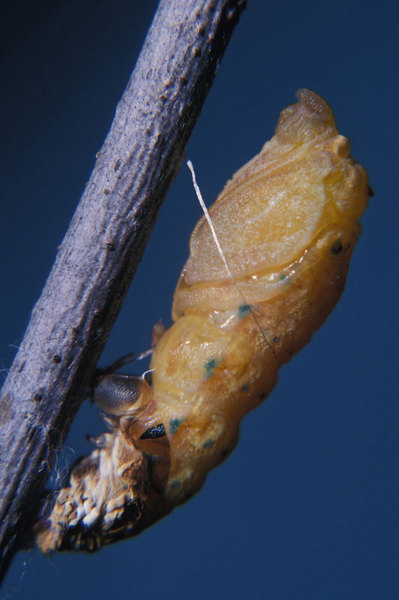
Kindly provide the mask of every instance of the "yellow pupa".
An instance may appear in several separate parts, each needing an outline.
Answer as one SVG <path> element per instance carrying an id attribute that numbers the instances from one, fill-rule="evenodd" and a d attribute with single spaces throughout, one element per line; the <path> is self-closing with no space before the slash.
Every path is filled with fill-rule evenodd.
<path id="1" fill-rule="evenodd" d="M 201 486 L 209 470 L 221 462 L 236 445 L 241 418 L 266 398 L 276 383 L 278 368 L 307 342 L 335 305 L 343 290 L 351 254 L 360 231 L 359 219 L 367 205 L 369 191 L 366 171 L 349 155 L 349 140 L 338 134 L 331 109 L 316 93 L 300 89 L 297 103 L 282 111 L 274 136 L 253 159 L 239 170 L 227 184 L 209 211 L 216 234 L 228 266 L 227 270 L 205 217 L 196 226 L 190 240 L 190 255 L 181 275 L 175 292 L 172 313 L 174 323 L 157 341 L 151 362 L 152 384 L 143 378 L 114 374 L 100 378 L 93 397 L 106 416 L 111 432 L 98 437 L 96 449 L 73 468 L 68 486 L 59 492 L 52 510 L 37 526 L 39 547 L 45 552 L 56 550 L 97 550 L 101 545 L 135 534 L 193 495 Z"/>

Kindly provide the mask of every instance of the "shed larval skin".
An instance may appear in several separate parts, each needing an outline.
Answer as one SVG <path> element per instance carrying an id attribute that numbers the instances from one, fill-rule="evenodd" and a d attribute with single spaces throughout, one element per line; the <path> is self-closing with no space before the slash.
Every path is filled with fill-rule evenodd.
<path id="1" fill-rule="evenodd" d="M 227 184 L 210 210 L 214 227 L 232 276 L 228 274 L 205 217 L 199 221 L 191 237 L 190 254 L 175 291 L 172 314 L 174 323 L 157 341 L 153 352 L 151 385 L 145 378 L 113 374 L 101 377 L 93 397 L 105 414 L 110 430 L 96 440 L 97 448 L 72 469 L 68 485 L 59 491 L 52 509 L 37 525 L 37 539 L 41 551 L 66 550 L 96 550 L 103 545 L 137 533 L 192 496 L 202 485 L 209 470 L 223 461 L 236 444 L 242 417 L 266 398 L 276 383 L 278 368 L 306 344 L 336 304 L 343 290 L 351 254 L 360 231 L 359 219 L 368 204 L 368 187 L 366 171 L 349 155 L 349 141 L 337 132 L 331 108 L 316 93 L 300 89 L 297 103 L 282 111 L 274 136 L 253 159 L 239 170 Z"/>

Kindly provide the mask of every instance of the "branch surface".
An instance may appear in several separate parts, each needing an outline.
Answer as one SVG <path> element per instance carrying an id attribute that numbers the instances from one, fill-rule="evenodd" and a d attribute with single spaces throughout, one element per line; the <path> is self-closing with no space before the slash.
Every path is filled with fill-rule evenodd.
<path id="1" fill-rule="evenodd" d="M 78 408 L 86 394 L 98 359 L 142 255 L 160 206 L 179 167 L 184 148 L 200 111 L 232 32 L 247 0 L 161 0 L 135 68 L 116 110 L 114 120 L 65 237 L 59 248 L 56 260 L 40 297 L 33 310 L 26 333 L 1 392 L 0 411 L 0 579 L 5 573 L 14 554 L 25 542 L 48 476 L 47 466 L 55 450 L 62 444 Z"/>

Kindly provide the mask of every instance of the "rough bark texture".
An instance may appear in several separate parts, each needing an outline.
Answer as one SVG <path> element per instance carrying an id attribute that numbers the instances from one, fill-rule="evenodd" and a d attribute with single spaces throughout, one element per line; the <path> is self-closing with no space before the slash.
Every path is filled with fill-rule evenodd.
<path id="1" fill-rule="evenodd" d="M 162 0 L 127 88 L 117 107 L 114 120 L 72 221 L 59 250 L 56 261 L 34 310 L 23 341 L 1 392 L 0 417 L 0 577 L 4 574 L 12 557 L 25 541 L 47 478 L 47 468 L 53 452 L 63 441 L 73 418 L 87 390 L 98 359 L 140 259 L 161 203 L 179 167 L 183 150 L 199 113 L 233 29 L 245 4 L 245 0 Z"/>

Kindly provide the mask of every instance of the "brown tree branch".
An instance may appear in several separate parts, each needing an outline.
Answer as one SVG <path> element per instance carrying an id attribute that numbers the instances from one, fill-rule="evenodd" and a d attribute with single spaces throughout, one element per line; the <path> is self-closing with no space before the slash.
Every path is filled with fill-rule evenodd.
<path id="1" fill-rule="evenodd" d="M 47 478 L 47 464 L 53 453 L 62 443 L 77 410 L 87 391 L 98 359 L 141 257 L 161 203 L 180 165 L 183 150 L 199 113 L 233 29 L 247 0 L 161 0 L 160 4 L 133 73 L 116 111 L 115 117 L 72 221 L 58 252 L 55 263 L 33 312 L 24 338 L 1 392 L 0 420 L 0 577 L 4 575 L 12 557 L 24 541 L 33 519 Z"/>

